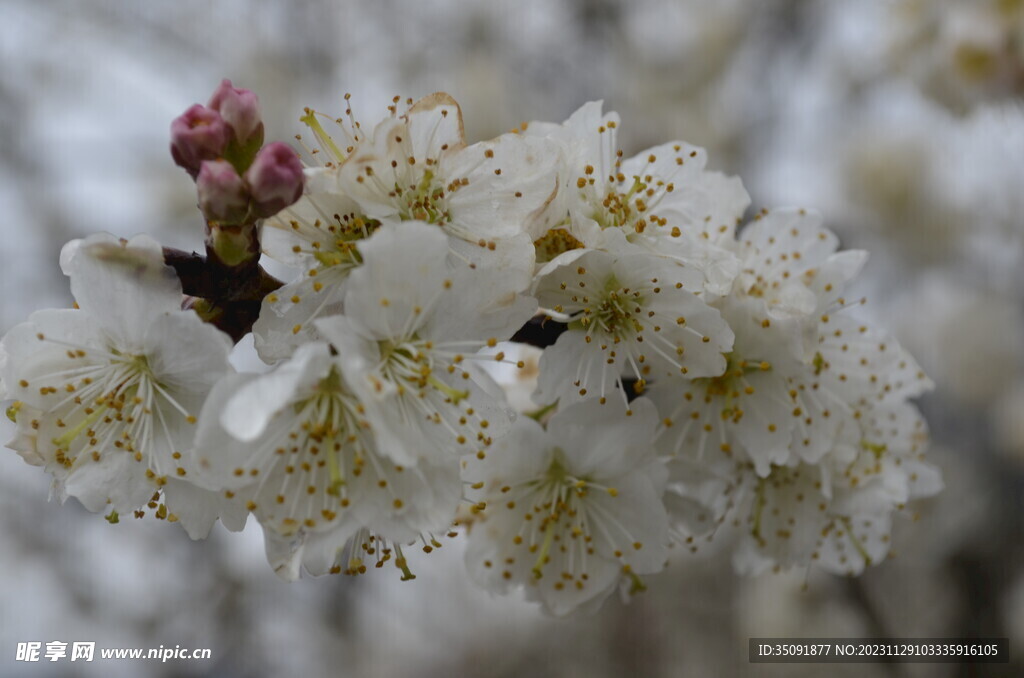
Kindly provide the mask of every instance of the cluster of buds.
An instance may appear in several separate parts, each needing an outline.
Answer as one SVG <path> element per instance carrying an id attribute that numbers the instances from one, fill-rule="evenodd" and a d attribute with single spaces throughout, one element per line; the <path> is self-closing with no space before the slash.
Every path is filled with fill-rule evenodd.
<path id="1" fill-rule="evenodd" d="M 196 182 L 198 204 L 207 221 L 224 226 L 249 224 L 258 219 L 271 216 L 298 200 L 302 193 L 303 181 L 302 164 L 295 152 L 284 143 L 274 142 L 263 146 L 264 130 L 257 96 L 249 90 L 234 88 L 226 78 L 213 94 L 207 105 L 195 104 L 173 121 L 171 127 L 171 153 L 174 161 L 188 172 Z"/>

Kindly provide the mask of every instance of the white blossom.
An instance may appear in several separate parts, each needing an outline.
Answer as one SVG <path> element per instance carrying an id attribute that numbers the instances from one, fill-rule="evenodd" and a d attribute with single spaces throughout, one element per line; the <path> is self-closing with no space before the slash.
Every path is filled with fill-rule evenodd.
<path id="1" fill-rule="evenodd" d="M 531 317 L 536 307 L 534 299 L 517 295 L 510 277 L 495 271 L 477 271 L 447 264 L 448 240 L 438 229 L 424 223 L 410 223 L 386 227 L 359 245 L 364 264 L 351 274 L 344 302 L 346 315 L 322 319 L 317 328 L 338 350 L 345 377 L 364 403 L 366 419 L 371 422 L 386 454 L 399 463 L 413 463 L 420 457 L 437 463 L 468 452 L 484 453 L 492 438 L 504 432 L 512 415 L 499 388 L 481 371 L 472 367 L 473 360 L 495 360 L 504 356 L 474 357 L 475 351 L 508 338 Z"/>
<path id="2" fill-rule="evenodd" d="M 741 271 L 733 286 L 735 296 L 761 298 L 772 317 L 780 318 L 803 317 L 826 311 L 842 296 L 845 285 L 859 273 L 867 258 L 867 253 L 860 250 L 837 251 L 839 239 L 822 225 L 822 216 L 814 210 L 783 208 L 772 210 L 763 210 L 742 231 L 734 248 L 740 257 Z"/>
<path id="3" fill-rule="evenodd" d="M 371 235 L 381 223 L 366 216 L 355 202 L 340 190 L 337 167 L 317 167 L 306 169 L 305 194 L 298 202 L 269 220 L 263 232 L 262 247 L 272 257 L 301 271 L 298 278 L 265 297 L 259 320 L 254 327 L 256 347 L 263 360 L 274 361 L 287 357 L 301 344 L 318 338 L 313 322 L 316 318 L 341 313 L 347 275 L 362 262 L 355 243 Z"/>
<path id="4" fill-rule="evenodd" d="M 325 574 L 340 561 L 347 542 L 355 552 L 371 538 L 409 543 L 433 532 L 445 532 L 452 522 L 461 493 L 457 459 L 445 464 L 414 463 L 409 465 L 394 462 L 392 453 L 381 448 L 374 427 L 366 420 L 361 403 L 344 382 L 341 362 L 326 343 L 307 343 L 274 370 L 263 375 L 239 374 L 218 383 L 202 413 L 196 449 L 199 482 L 251 510 L 264 528 L 270 562 L 284 578 L 296 578 L 302 565 L 312 574 Z M 359 571 L 351 555 L 344 566 Z"/>
<path id="5" fill-rule="evenodd" d="M 20 401 L 14 401 L 6 410 L 6 417 L 16 424 L 15 436 L 4 444 L 5 446 L 14 451 L 27 463 L 34 466 L 46 466 L 46 460 L 39 451 L 38 438 L 38 423 L 42 415 L 40 411 Z M 36 426 L 32 427 L 32 422 L 36 422 Z"/>
<path id="6" fill-rule="evenodd" d="M 533 251 L 528 227 L 558 194 L 556 151 L 545 141 L 511 133 L 467 146 L 460 107 L 448 94 L 436 93 L 413 103 L 403 116 L 394 115 L 375 126 L 371 140 L 358 145 L 340 167 L 339 179 L 342 190 L 360 205 L 366 215 L 386 223 L 415 220 L 433 224 L 450 237 L 449 244 L 453 257 L 469 265 L 515 273 L 516 287 L 524 290 L 532 273 Z"/>
<path id="7" fill-rule="evenodd" d="M 664 484 L 664 467 L 652 453 L 651 439 L 656 423 L 655 408 L 643 398 L 634 402 L 630 417 L 621 410 L 603 408 L 593 399 L 561 409 L 549 422 L 546 431 L 531 418 L 519 418 L 509 434 L 495 441 L 495 449 L 483 461 L 469 460 L 464 474 L 486 508 L 471 527 L 465 560 L 471 576 L 485 587 L 502 593 L 523 585 L 530 597 L 541 601 L 549 612 L 561 616 L 581 607 L 595 609 L 624 578 L 635 590 L 642 585 L 637 575 L 661 571 L 667 556 L 668 521 L 660 499 Z"/>
<path id="8" fill-rule="evenodd" d="M 172 270 L 163 265 L 160 244 L 142 235 L 128 242 L 101 234 L 70 242 L 61 253 L 61 263 L 80 309 L 39 311 L 5 335 L 0 350 L 5 356 L 2 376 L 11 397 L 18 401 L 13 411 L 20 430 L 15 447 L 32 463 L 40 463 L 54 476 L 55 493 L 62 501 L 73 495 L 90 511 L 111 511 L 110 520 L 148 505 L 160 518 L 179 519 L 193 537 L 206 535 L 221 506 L 211 501 L 205 511 L 174 512 L 190 503 L 179 498 L 191 490 L 179 482 L 191 472 L 185 456 L 193 441 L 195 419 L 212 384 L 230 371 L 227 359 L 231 344 L 227 336 L 201 321 L 193 312 L 180 310 L 182 289 Z M 168 504 L 159 503 L 163 493 Z"/>
<path id="9" fill-rule="evenodd" d="M 534 292 L 543 308 L 569 323 L 569 327 L 541 357 L 537 400 L 548 404 L 559 398 L 563 405 L 585 397 L 599 397 L 602 403 L 619 385 L 624 374 L 637 378 L 641 391 L 645 382 L 673 376 L 698 377 L 719 375 L 726 365 L 723 355 L 731 349 L 734 335 L 719 313 L 696 296 L 703 282 L 700 274 L 671 260 L 643 253 L 615 254 L 598 250 L 575 250 L 559 256 L 540 271 Z"/>
<path id="10" fill-rule="evenodd" d="M 564 124 L 530 123 L 525 133 L 557 142 L 563 149 L 563 183 L 556 209 L 549 210 L 547 226 L 552 229 L 538 243 L 538 253 L 549 258 L 577 245 L 601 249 L 618 248 L 619 241 L 607 242 L 608 230 L 621 232 L 630 244 L 647 252 L 687 264 L 704 275 L 709 290 L 717 294 L 726 290 L 736 272 L 735 258 L 721 245 L 731 240 L 737 224 L 750 200 L 739 179 L 704 170 L 708 158 L 704 150 L 680 141 L 664 143 L 624 160 L 617 144 L 618 114 L 601 114 L 602 102 L 591 102 L 578 109 Z"/>

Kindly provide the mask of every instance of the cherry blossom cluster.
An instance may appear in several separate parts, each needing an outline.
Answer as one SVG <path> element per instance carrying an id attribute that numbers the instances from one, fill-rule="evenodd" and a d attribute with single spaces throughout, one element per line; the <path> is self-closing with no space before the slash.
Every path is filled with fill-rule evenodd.
<path id="1" fill-rule="evenodd" d="M 218 518 L 230 530 L 240 530 L 251 513 L 263 528 L 269 564 L 285 579 L 330 573 L 359 574 L 390 563 L 411 580 L 414 556 L 462 535 L 469 578 L 494 592 L 521 589 L 555 615 L 599 606 L 611 592 L 635 593 L 670 560 L 711 542 L 730 548 L 738 571 L 811 566 L 851 575 L 887 557 L 893 515 L 942 487 L 937 470 L 923 461 L 928 431 L 911 400 L 932 385 L 892 335 L 861 320 L 845 289 L 864 264 L 865 252 L 843 251 L 818 214 L 802 209 L 765 210 L 740 229 L 750 200 L 739 179 L 706 169 L 706 152 L 679 140 L 625 158 L 617 143 L 620 118 L 589 102 L 562 124 L 534 122 L 491 140 L 467 144 L 459 104 L 442 92 L 417 101 L 394 99 L 382 121 L 364 128 L 349 109 L 337 119 L 306 110 L 305 162 L 282 142 L 265 145 L 256 95 L 223 82 L 207 106 L 194 105 L 172 124 L 172 157 L 193 178 L 206 227 L 205 255 L 163 248 L 146 235 L 124 240 L 104 233 L 68 243 L 59 260 L 77 304 L 73 309 L 39 310 L 0 342 L 0 386 L 18 433 L 8 446 L 52 476 L 52 496 L 75 499 L 114 523 L 127 514 L 179 522 L 192 538 L 204 538 Z M 228 360 L 234 343 L 250 331 L 265 370 L 238 372 Z M 294 271 L 286 282 L 269 275 L 259 264 L 261 253 Z"/>

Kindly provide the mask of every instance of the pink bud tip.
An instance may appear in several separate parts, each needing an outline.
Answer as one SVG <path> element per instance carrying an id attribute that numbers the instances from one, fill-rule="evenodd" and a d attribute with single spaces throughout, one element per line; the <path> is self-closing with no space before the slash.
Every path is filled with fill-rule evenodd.
<path id="1" fill-rule="evenodd" d="M 203 161 L 217 158 L 223 153 L 230 139 L 230 130 L 220 115 L 214 110 L 195 104 L 173 120 L 171 126 L 171 153 L 175 163 L 184 168 L 194 179 Z"/>
<path id="2" fill-rule="evenodd" d="M 252 91 L 233 87 L 230 80 L 224 79 L 210 99 L 208 106 L 219 113 L 226 123 L 234 132 L 236 140 L 243 145 L 248 144 L 256 134 L 261 135 L 256 147 L 262 142 L 263 125 L 258 97 Z"/>
<path id="3" fill-rule="evenodd" d="M 249 209 L 249 193 L 244 181 L 229 162 L 222 160 L 207 160 L 202 163 L 196 181 L 199 206 L 205 217 L 210 221 L 229 224 L 243 223 L 247 220 Z"/>
<path id="4" fill-rule="evenodd" d="M 249 185 L 258 217 L 269 217 L 294 203 L 301 197 L 303 189 L 303 166 L 298 156 L 286 143 L 274 142 L 262 148 L 244 175 Z"/>

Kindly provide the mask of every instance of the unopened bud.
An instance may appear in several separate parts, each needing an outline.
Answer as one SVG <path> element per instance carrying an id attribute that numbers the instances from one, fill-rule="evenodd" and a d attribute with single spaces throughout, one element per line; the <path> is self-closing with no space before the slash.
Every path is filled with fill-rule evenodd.
<path id="1" fill-rule="evenodd" d="M 171 123 L 171 154 L 176 164 L 186 169 L 193 178 L 197 177 L 202 161 L 221 157 L 231 137 L 231 130 L 217 111 L 198 104 L 191 107 Z"/>
<path id="2" fill-rule="evenodd" d="M 249 208 L 249 193 L 245 183 L 230 163 L 223 160 L 207 160 L 202 163 L 196 181 L 199 206 L 207 220 L 227 224 L 243 223 L 247 219 Z"/>
<path id="3" fill-rule="evenodd" d="M 234 88 L 229 80 L 224 79 L 210 99 L 208 106 L 219 113 L 225 122 L 234 132 L 236 141 L 243 147 L 248 147 L 251 143 L 257 148 L 262 145 L 263 133 L 263 126 L 258 98 L 251 90 Z"/>
<path id="4" fill-rule="evenodd" d="M 269 217 L 294 203 L 301 197 L 303 189 L 303 166 L 298 156 L 286 143 L 274 142 L 261 149 L 244 175 L 250 188 L 256 212 L 259 217 Z"/>

